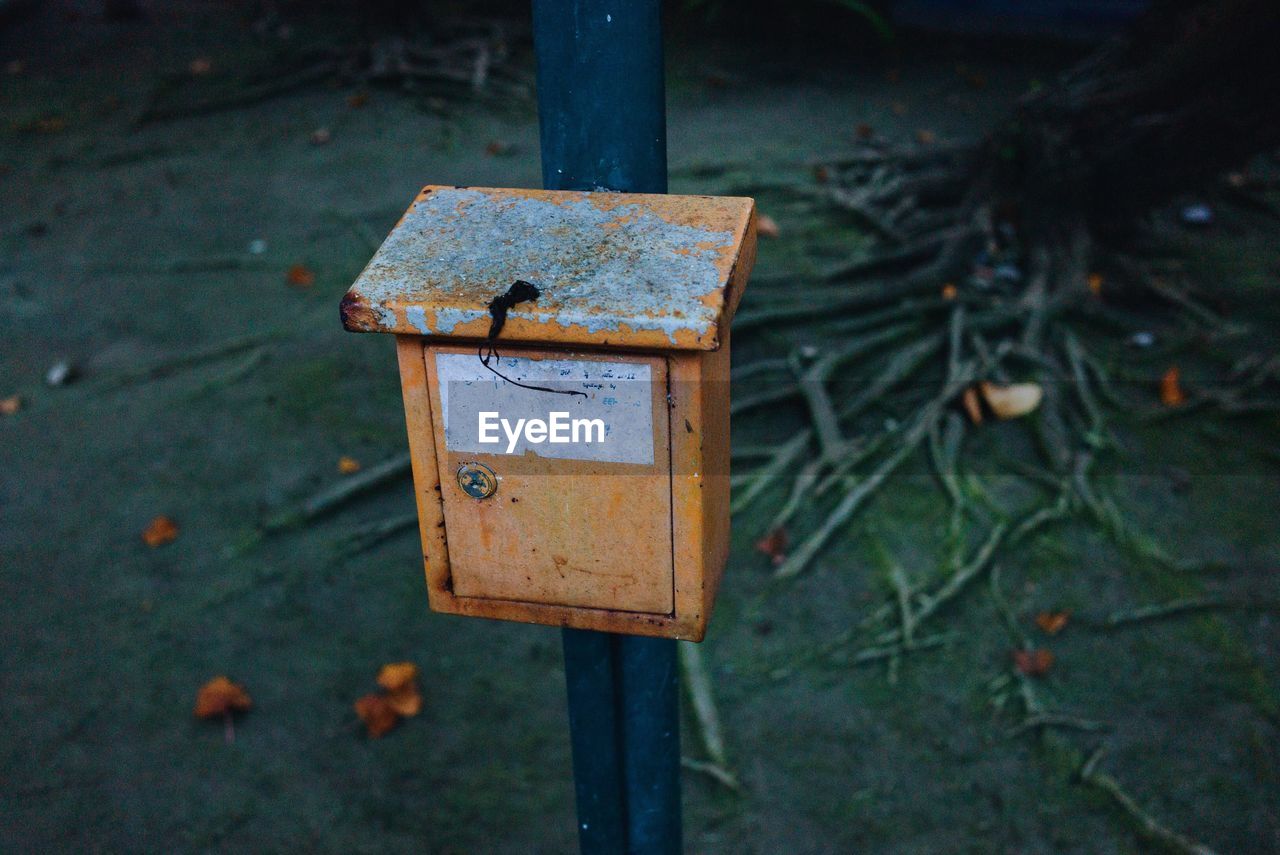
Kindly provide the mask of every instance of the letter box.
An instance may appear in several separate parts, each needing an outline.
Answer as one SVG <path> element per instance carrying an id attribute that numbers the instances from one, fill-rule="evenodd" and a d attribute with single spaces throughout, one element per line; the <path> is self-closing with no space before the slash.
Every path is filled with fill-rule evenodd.
<path id="1" fill-rule="evenodd" d="M 428 186 L 420 193 L 341 302 L 346 330 L 395 334 L 431 608 L 441 612 L 623 633 L 702 640 L 729 546 L 729 327 L 755 258 L 754 206 L 752 199 Z"/>

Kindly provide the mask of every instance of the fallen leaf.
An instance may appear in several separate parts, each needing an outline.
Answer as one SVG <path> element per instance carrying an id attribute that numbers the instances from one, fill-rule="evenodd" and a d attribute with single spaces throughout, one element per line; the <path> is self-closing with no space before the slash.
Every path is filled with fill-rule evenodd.
<path id="1" fill-rule="evenodd" d="M 905 116 L 908 111 L 908 108 L 906 104 L 902 102 L 893 102 L 891 105 L 891 109 L 894 114 L 900 116 Z"/>
<path id="2" fill-rule="evenodd" d="M 1048 649 L 1041 648 L 1030 650 L 1014 650 L 1013 656 L 1016 669 L 1021 673 L 1030 677 L 1040 677 L 1045 675 L 1051 668 L 1054 662 L 1054 654 Z"/>
<path id="3" fill-rule="evenodd" d="M 348 107 L 352 109 L 360 109 L 367 105 L 369 98 L 368 92 L 359 92 L 349 95 L 346 101 Z"/>
<path id="4" fill-rule="evenodd" d="M 387 663 L 380 669 L 377 679 L 378 685 L 389 691 L 397 691 L 413 683 L 418 675 L 417 666 L 411 662 Z"/>
<path id="5" fill-rule="evenodd" d="M 301 289 L 306 289 L 312 287 L 315 283 L 315 272 L 303 264 L 294 264 L 288 270 L 286 274 L 286 281 L 289 286 Z"/>
<path id="6" fill-rule="evenodd" d="M 217 676 L 201 687 L 198 691 L 194 712 L 196 717 L 204 719 L 219 717 L 235 712 L 244 712 L 251 708 L 252 700 L 243 687 L 233 682 L 225 676 Z"/>
<path id="7" fill-rule="evenodd" d="M 422 699 L 416 685 L 409 685 L 403 689 L 385 694 L 387 702 L 397 714 L 403 717 L 416 716 L 422 710 Z"/>
<path id="8" fill-rule="evenodd" d="M 1099 273 L 1094 272 L 1089 274 L 1087 278 L 1087 286 L 1091 294 L 1095 296 L 1101 296 L 1102 288 L 1104 281 L 1104 277 Z"/>
<path id="9" fill-rule="evenodd" d="M 954 283 L 945 283 L 942 289 L 941 294 L 944 300 L 954 300 L 958 294 L 958 289 Z"/>
<path id="10" fill-rule="evenodd" d="M 756 550 L 770 557 L 773 564 L 778 566 L 785 562 L 787 548 L 789 544 L 789 535 L 786 529 L 782 527 L 776 527 L 755 543 Z"/>
<path id="11" fill-rule="evenodd" d="M 972 424 L 977 425 L 981 425 L 983 421 L 981 402 L 976 388 L 972 386 L 966 388 L 961 397 L 961 403 Z"/>
<path id="12" fill-rule="evenodd" d="M 339 473 L 345 475 L 353 474 L 357 472 L 362 468 L 360 462 L 356 459 L 352 457 L 343 455 L 339 460 L 337 466 Z"/>
<path id="13" fill-rule="evenodd" d="M 173 541 L 177 538 L 179 531 L 177 524 L 169 517 L 164 515 L 158 515 L 150 522 L 142 534 L 142 538 L 147 546 L 155 548 Z"/>
<path id="14" fill-rule="evenodd" d="M 23 407 L 23 399 L 18 395 L 12 395 L 0 400 L 0 415 L 6 416 L 15 414 Z"/>
<path id="15" fill-rule="evenodd" d="M 50 116 L 36 120 L 32 126 L 36 132 L 47 134 L 58 133 L 66 129 L 67 122 L 62 116 Z"/>
<path id="16" fill-rule="evenodd" d="M 332 138 L 332 132 L 327 128 L 322 127 L 313 131 L 310 137 L 311 144 L 318 146 L 328 144 Z"/>
<path id="17" fill-rule="evenodd" d="M 516 153 L 516 147 L 512 144 L 508 142 L 499 140 L 492 140 L 485 147 L 485 153 L 490 156 L 499 157 L 511 156 Z"/>
<path id="18" fill-rule="evenodd" d="M 1002 385 L 984 381 L 980 386 L 983 397 L 996 417 L 1000 419 L 1011 419 L 1026 415 L 1034 411 L 1042 401 L 1044 391 L 1038 383 L 1018 383 Z"/>
<path id="19" fill-rule="evenodd" d="M 1066 611 L 1058 612 L 1041 612 L 1035 616 L 1035 621 L 1038 627 L 1045 633 L 1050 636 L 1055 635 L 1062 631 L 1069 622 L 1070 612 Z"/>
<path id="20" fill-rule="evenodd" d="M 885 78 L 890 83 L 897 83 L 900 81 L 901 75 L 900 69 L 894 68 L 886 71 Z"/>
<path id="21" fill-rule="evenodd" d="M 858 140 L 867 141 L 871 139 L 874 135 L 874 127 L 868 123 L 859 123 L 855 129 L 855 135 Z"/>
<path id="22" fill-rule="evenodd" d="M 385 691 L 383 696 L 392 709 L 400 716 L 407 717 L 416 715 L 422 710 L 422 699 L 416 683 L 418 674 L 418 667 L 410 662 L 388 663 L 381 668 L 376 681 Z"/>
<path id="23" fill-rule="evenodd" d="M 25 65 L 23 61 L 19 60 L 10 60 L 5 65 L 5 70 L 7 74 L 16 76 L 22 73 L 25 69 Z"/>
<path id="24" fill-rule="evenodd" d="M 936 134 L 932 130 L 924 129 L 919 129 L 915 134 L 917 142 L 922 145 L 931 145 L 936 142 Z"/>
<path id="25" fill-rule="evenodd" d="M 1180 370 L 1176 365 L 1170 367 L 1161 378 L 1159 386 L 1159 395 L 1162 404 L 1168 407 L 1177 407 L 1183 405 L 1186 401 L 1186 396 L 1180 384 Z"/>
<path id="26" fill-rule="evenodd" d="M 369 694 L 357 700 L 354 705 L 356 714 L 365 725 L 369 738 L 380 738 L 393 729 L 398 722 L 400 717 L 392 707 L 385 696 L 378 694 Z"/>
<path id="27" fill-rule="evenodd" d="M 213 66 L 212 61 L 207 57 L 199 57 L 194 59 L 189 63 L 188 70 L 192 76 L 206 76 L 211 73 Z"/>
<path id="28" fill-rule="evenodd" d="M 757 221 L 757 231 L 760 237 L 772 239 L 780 236 L 780 229 L 776 221 L 771 217 L 765 214 L 759 214 Z"/>
<path id="29" fill-rule="evenodd" d="M 820 184 L 830 183 L 831 175 L 830 169 L 825 165 L 820 164 L 813 167 L 813 175 L 816 182 Z"/>

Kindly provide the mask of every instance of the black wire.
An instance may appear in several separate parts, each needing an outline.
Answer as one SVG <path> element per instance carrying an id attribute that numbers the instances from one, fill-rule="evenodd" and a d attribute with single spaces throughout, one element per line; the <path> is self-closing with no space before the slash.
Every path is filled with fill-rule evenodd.
<path id="1" fill-rule="evenodd" d="M 535 284 L 522 280 L 514 280 L 505 293 L 496 297 L 490 302 L 488 307 L 492 320 L 486 342 L 478 347 L 478 358 L 486 368 L 501 379 L 518 387 L 536 391 L 541 391 L 564 395 L 588 397 L 585 392 L 570 390 L 562 390 L 522 383 L 505 376 L 490 364 L 491 358 L 500 361 L 500 356 L 493 345 L 505 323 L 508 310 L 518 303 L 536 300 L 542 292 Z M 487 346 L 488 354 L 484 353 Z"/>

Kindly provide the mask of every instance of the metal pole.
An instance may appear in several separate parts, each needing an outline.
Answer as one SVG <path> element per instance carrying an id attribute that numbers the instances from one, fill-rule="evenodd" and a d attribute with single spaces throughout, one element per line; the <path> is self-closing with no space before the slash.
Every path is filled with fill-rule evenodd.
<path id="1" fill-rule="evenodd" d="M 667 191 L 664 89 L 660 0 L 533 0 L 533 31 L 536 50 L 543 181 L 545 188 L 660 193 Z M 681 832 L 677 670 L 675 641 L 565 629 L 563 640 L 581 852 L 587 855 L 622 853 L 665 855 L 682 852 Z"/>

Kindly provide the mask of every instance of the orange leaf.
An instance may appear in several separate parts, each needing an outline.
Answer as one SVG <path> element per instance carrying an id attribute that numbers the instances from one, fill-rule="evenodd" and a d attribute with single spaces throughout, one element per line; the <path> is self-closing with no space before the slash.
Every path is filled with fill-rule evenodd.
<path id="1" fill-rule="evenodd" d="M 1035 620 L 1038 627 L 1044 632 L 1049 635 L 1056 635 L 1064 629 L 1069 620 L 1070 612 L 1066 611 L 1059 612 L 1042 612 L 1036 615 Z"/>
<path id="2" fill-rule="evenodd" d="M 207 57 L 199 57 L 189 62 L 188 70 L 192 76 L 206 76 L 210 74 L 213 68 L 212 61 Z"/>
<path id="3" fill-rule="evenodd" d="M 777 238 L 780 234 L 780 229 L 776 221 L 771 217 L 764 214 L 759 214 L 757 221 L 757 230 L 760 237 L 769 238 Z"/>
<path id="4" fill-rule="evenodd" d="M 899 116 L 905 116 L 908 111 L 907 105 L 901 102 L 895 102 L 890 106 L 893 113 Z"/>
<path id="5" fill-rule="evenodd" d="M 384 735 L 394 728 L 400 717 L 383 695 L 369 694 L 357 700 L 354 705 L 356 714 L 365 725 L 369 736 L 373 738 L 378 738 Z"/>
<path id="6" fill-rule="evenodd" d="M 252 700 L 243 687 L 230 681 L 226 676 L 217 676 L 200 688 L 197 695 L 195 710 L 195 715 L 200 718 L 210 718 L 219 717 L 231 712 L 243 712 L 251 708 Z"/>
<path id="7" fill-rule="evenodd" d="M 1015 666 L 1020 673 L 1032 677 L 1042 677 L 1050 670 L 1054 662 L 1053 652 L 1047 649 L 1041 648 L 1030 650 L 1015 650 L 1013 654 Z"/>
<path id="8" fill-rule="evenodd" d="M 983 419 L 981 401 L 977 389 L 972 386 L 966 388 L 961 397 L 961 403 L 971 422 L 975 425 L 982 425 Z"/>
<path id="9" fill-rule="evenodd" d="M 177 524 L 169 517 L 164 515 L 159 515 L 152 520 L 142 534 L 143 541 L 150 547 L 154 548 L 172 542 L 177 538 L 179 531 Z"/>
<path id="10" fill-rule="evenodd" d="M 768 532 L 765 536 L 756 542 L 755 546 L 756 550 L 770 557 L 775 566 L 781 565 L 786 559 L 786 551 L 789 544 L 789 535 L 786 529 L 782 527 L 777 527 Z"/>
<path id="11" fill-rule="evenodd" d="M 816 182 L 820 184 L 825 184 L 829 182 L 831 178 L 831 171 L 827 166 L 820 164 L 813 167 L 813 175 Z"/>
<path id="12" fill-rule="evenodd" d="M 422 698 L 416 686 L 408 685 L 401 689 L 386 693 L 385 697 L 388 703 L 397 714 L 404 717 L 416 716 L 422 710 Z"/>
<path id="13" fill-rule="evenodd" d="M 22 407 L 23 401 L 20 395 L 13 395 L 0 400 L 0 415 L 12 415 L 18 412 Z"/>
<path id="14" fill-rule="evenodd" d="M 1169 407 L 1176 407 L 1186 403 L 1186 396 L 1180 384 L 1180 372 L 1178 366 L 1172 366 L 1165 372 L 1160 381 L 1159 392 L 1161 403 Z"/>
<path id="15" fill-rule="evenodd" d="M 354 109 L 360 109 L 367 105 L 369 98 L 368 92 L 357 92 L 349 96 L 346 100 L 348 107 Z"/>
<path id="16" fill-rule="evenodd" d="M 931 145 L 936 142 L 936 134 L 932 130 L 924 129 L 919 129 L 915 134 L 917 142 L 922 145 Z"/>
<path id="17" fill-rule="evenodd" d="M 949 282 L 943 285 L 941 293 L 943 299 L 950 301 L 955 299 L 958 294 L 958 290 L 955 284 Z"/>
<path id="18" fill-rule="evenodd" d="M 380 669 L 377 679 L 378 685 L 391 692 L 398 691 L 411 686 L 417 678 L 418 672 L 417 666 L 411 662 L 387 663 Z"/>
<path id="19" fill-rule="evenodd" d="M 874 135 L 874 129 L 869 123 L 860 123 L 855 129 L 855 135 L 858 140 L 866 141 L 871 139 Z"/>
<path id="20" fill-rule="evenodd" d="M 293 287 L 303 289 L 312 287 L 315 283 L 315 273 L 309 268 L 302 264 L 295 264 L 288 269 L 286 276 L 286 280 L 287 284 Z"/>
<path id="21" fill-rule="evenodd" d="M 1087 285 L 1091 294 L 1095 296 L 1100 296 L 1101 294 L 1104 281 L 1104 277 L 1099 273 L 1094 272 L 1089 274 L 1087 278 Z"/>
<path id="22" fill-rule="evenodd" d="M 353 474 L 359 471 L 362 467 L 360 462 L 356 459 L 352 457 L 343 455 L 339 460 L 337 466 L 339 473 L 345 475 Z"/>

